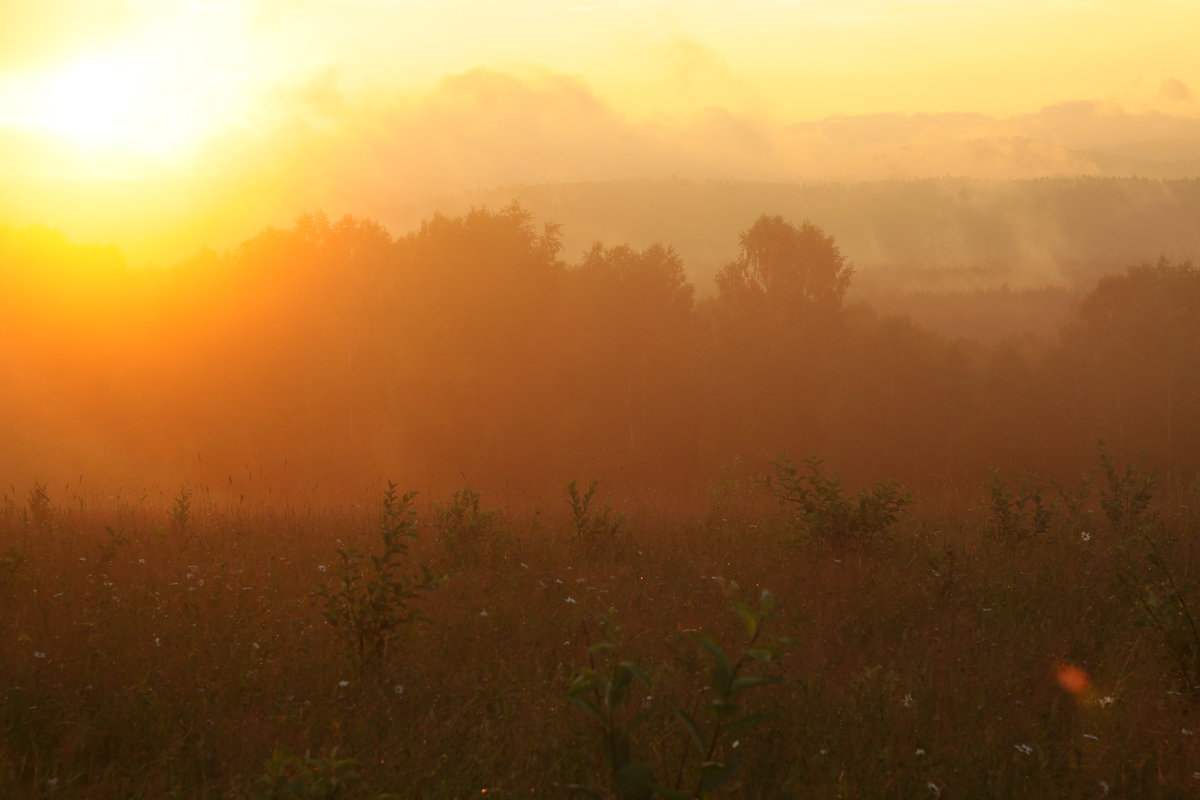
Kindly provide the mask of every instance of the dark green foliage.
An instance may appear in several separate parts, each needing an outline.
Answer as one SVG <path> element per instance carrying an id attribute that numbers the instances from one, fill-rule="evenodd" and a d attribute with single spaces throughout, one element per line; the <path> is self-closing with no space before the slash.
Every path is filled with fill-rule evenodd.
<path id="1" fill-rule="evenodd" d="M 601 629 L 611 637 L 588 649 L 591 665 L 580 672 L 568 687 L 567 694 L 569 701 L 584 711 L 599 728 L 604 759 L 610 767 L 613 793 L 620 800 L 645 800 L 653 795 L 651 767 L 646 762 L 634 760 L 631 747 L 631 733 L 648 718 L 648 710 L 633 711 L 626 706 L 636 681 L 648 690 L 651 682 L 637 665 L 628 661 L 618 661 L 618 646 L 614 639 L 619 630 L 611 625 L 606 618 L 601 618 Z M 600 797 L 604 795 L 583 786 L 572 786 L 576 790 Z M 597 658 L 609 662 L 603 666 L 597 665 Z"/>
<path id="2" fill-rule="evenodd" d="M 1014 543 L 1026 540 L 1031 537 L 1045 535 L 1053 519 L 1053 510 L 1043 497 L 1046 488 L 1032 479 L 1023 480 L 1015 489 L 996 476 L 987 485 L 991 498 L 993 531 L 998 538 L 1005 542 Z"/>
<path id="3" fill-rule="evenodd" d="M 187 534 L 191 517 L 190 492 L 186 486 L 182 486 L 173 502 L 170 514 L 170 523 L 172 531 L 178 535 Z"/>
<path id="4" fill-rule="evenodd" d="M 567 691 L 568 699 L 582 710 L 601 728 L 603 756 L 611 771 L 611 795 L 619 800 L 647 800 L 655 796 L 676 800 L 704 800 L 725 787 L 747 760 L 732 753 L 741 744 L 736 736 L 773 718 L 769 713 L 743 711 L 743 695 L 748 689 L 781 683 L 781 676 L 745 673 L 753 664 L 763 668 L 775 664 L 789 639 L 770 637 L 763 642 L 762 625 L 775 606 L 772 596 L 764 590 L 757 609 L 739 601 L 734 607 L 745 627 L 747 644 L 735 662 L 712 638 L 696 630 L 687 634 L 711 659 L 709 700 L 702 705 L 699 713 L 676 707 L 670 713 L 680 729 L 675 747 L 664 748 L 674 757 L 663 766 L 664 782 L 657 782 L 651 761 L 635 757 L 630 734 L 653 714 L 650 696 L 644 697 L 640 711 L 626 709 L 635 680 L 649 693 L 651 683 L 642 669 L 632 662 L 618 660 L 619 647 L 613 636 L 588 649 L 594 663 L 577 676 Z M 573 786 L 577 790 L 602 799 L 607 795 L 591 787 Z M 615 635 L 617 631 L 606 618 L 601 618 L 602 629 Z M 608 659 L 608 667 L 597 669 L 594 658 L 599 655 Z"/>
<path id="5" fill-rule="evenodd" d="M 864 543 L 882 535 L 911 503 L 913 498 L 898 484 L 889 482 L 877 483 L 874 487 L 862 489 L 854 499 L 844 496 L 841 479 L 825 474 L 822 468 L 824 462 L 813 454 L 804 459 L 805 472 L 801 472 L 790 459 L 783 457 L 771 463 L 772 473 L 765 478 L 765 483 L 781 504 L 795 511 L 795 523 L 809 535 L 839 546 Z"/>
<path id="6" fill-rule="evenodd" d="M 1117 470 L 1105 443 L 1101 441 L 1099 445 L 1099 464 L 1103 479 L 1101 486 L 1101 505 L 1114 530 L 1125 532 L 1131 531 L 1139 518 L 1146 510 L 1151 502 L 1157 477 L 1153 471 L 1143 472 L 1132 466 L 1127 466 L 1122 473 Z"/>
<path id="7" fill-rule="evenodd" d="M 379 666 L 388 654 L 390 644 L 401 631 L 425 619 L 411 603 L 437 586 L 440 580 L 424 565 L 417 578 L 405 573 L 403 562 L 409 554 L 408 543 L 416 538 L 417 519 L 413 504 L 416 491 L 397 496 L 395 483 L 389 482 L 382 505 L 381 532 L 384 546 L 383 553 L 367 555 L 351 548 L 339 548 L 340 576 L 334 587 L 322 585 L 317 592 L 325 600 L 324 617 L 333 626 L 348 648 L 352 662 L 359 671 Z"/>
<path id="8" fill-rule="evenodd" d="M 481 549 L 490 541 L 496 532 L 498 514 L 494 511 L 480 509 L 481 494 L 467 487 L 457 491 L 446 504 L 433 502 L 434 521 L 433 525 L 438 535 L 439 542 L 448 559 L 454 563 L 464 563 L 476 559 L 480 554 Z"/>
<path id="9" fill-rule="evenodd" d="M 35 527 L 44 530 L 49 530 L 53 517 L 53 506 L 47 491 L 46 483 L 37 482 L 29 492 L 27 502 L 27 521 Z"/>
<path id="10" fill-rule="evenodd" d="M 1147 547 L 1141 565 L 1137 565 L 1120 575 L 1121 583 L 1134 602 L 1144 624 L 1154 632 L 1167 658 L 1168 669 L 1174 676 L 1181 690 L 1194 700 L 1200 698 L 1200 625 L 1197 621 L 1198 595 L 1195 581 L 1178 579 L 1175 572 L 1163 557 L 1155 541 L 1148 535 L 1141 539 Z"/>
<path id="11" fill-rule="evenodd" d="M 586 544 L 595 544 L 602 540 L 611 539 L 616 533 L 623 521 L 623 514 L 612 509 L 610 501 L 606 500 L 602 505 L 592 503 L 600 480 L 594 479 L 582 495 L 578 491 L 576 481 L 572 480 L 567 486 L 568 502 L 572 511 L 572 517 L 579 540 Z"/>

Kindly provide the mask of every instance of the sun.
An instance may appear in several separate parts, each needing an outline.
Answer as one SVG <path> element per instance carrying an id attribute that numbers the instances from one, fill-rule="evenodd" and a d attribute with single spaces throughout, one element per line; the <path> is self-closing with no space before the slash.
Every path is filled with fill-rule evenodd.
<path id="1" fill-rule="evenodd" d="M 37 74 L 24 77 L 5 91 L 5 121 L 29 131 L 55 138 L 92 154 L 106 153 L 137 154 L 158 160 L 177 157 L 206 132 L 206 121 L 190 108 L 187 97 L 173 93 L 171 69 L 158 69 L 158 64 L 118 53 L 100 53 L 76 57 Z"/>

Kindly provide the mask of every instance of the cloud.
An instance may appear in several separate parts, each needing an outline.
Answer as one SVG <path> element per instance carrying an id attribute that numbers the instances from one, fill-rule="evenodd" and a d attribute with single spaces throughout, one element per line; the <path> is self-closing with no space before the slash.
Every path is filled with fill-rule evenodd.
<path id="1" fill-rule="evenodd" d="M 700 180 L 785 182 L 957 176 L 996 179 L 1086 175 L 1194 176 L 1200 173 L 1200 120 L 1161 112 L 1134 113 L 1114 105 L 1089 101 L 1064 103 L 1010 118 L 968 113 L 844 115 L 782 127 L 757 114 L 716 106 L 692 115 L 634 118 L 607 104 L 582 78 L 544 70 L 507 71 L 475 69 L 447 76 L 423 95 L 352 92 L 336 70 L 276 90 L 264 99 L 247 125 L 209 143 L 195 158 L 192 175 L 161 184 L 97 186 L 74 212 L 46 188 L 9 194 L 42 198 L 42 206 L 27 205 L 18 216 L 0 202 L 0 215 L 14 223 L 39 221 L 62 226 L 80 240 L 117 241 L 135 263 L 178 260 L 203 244 L 227 248 L 268 224 L 287 224 L 300 213 L 317 209 L 365 216 L 402 231 L 430 212 L 434 200 L 507 186 L 676 177 Z M 679 52 L 684 71 L 718 68 L 720 62 L 682 42 Z M 149 223 L 155 227 L 155 250 L 129 245 Z M 29 188 L 36 179 L 28 173 L 16 176 Z M 15 176 L 10 164 L 0 178 Z"/>
<path id="2" fill-rule="evenodd" d="M 946 175 L 998 178 L 1023 178 L 1072 175 L 1135 174 L 1149 163 L 1200 159 L 1200 119 L 1154 111 L 1135 113 L 1111 103 L 1095 101 L 1071 101 L 1047 106 L 1036 112 L 1005 117 L 976 114 L 905 114 L 843 115 L 791 126 L 790 130 L 826 152 L 829 164 L 842 164 L 845 177 L 867 177 L 883 175 L 918 177 Z M 1181 164 L 1179 177 L 1196 174 L 1197 165 Z M 851 158 L 858 159 L 858 168 L 852 166 Z"/>

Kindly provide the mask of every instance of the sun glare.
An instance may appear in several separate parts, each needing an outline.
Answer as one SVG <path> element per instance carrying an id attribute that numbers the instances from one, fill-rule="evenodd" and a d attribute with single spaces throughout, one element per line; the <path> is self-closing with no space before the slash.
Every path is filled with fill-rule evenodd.
<path id="1" fill-rule="evenodd" d="M 24 128 L 55 136 L 88 151 L 120 151 L 127 154 L 135 153 L 161 159 L 177 156 L 202 133 L 202 125 L 182 102 L 171 97 L 168 75 L 147 64 L 117 55 L 84 57 L 64 64 L 21 83 L 8 104 L 10 117 Z"/>

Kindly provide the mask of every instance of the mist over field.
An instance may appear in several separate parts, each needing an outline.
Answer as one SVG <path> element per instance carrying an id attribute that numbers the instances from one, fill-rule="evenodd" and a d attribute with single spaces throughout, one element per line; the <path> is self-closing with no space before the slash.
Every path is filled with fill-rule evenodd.
<path id="1" fill-rule="evenodd" d="M 0 19 L 0 800 L 368 800 L 532 797 L 613 800 L 780 800 L 784 798 L 1187 798 L 1200 792 L 1200 63 L 1194 0 L 509 0 L 5 0 Z"/>

